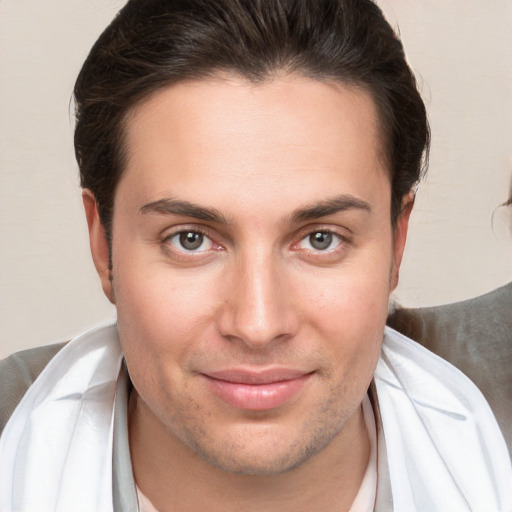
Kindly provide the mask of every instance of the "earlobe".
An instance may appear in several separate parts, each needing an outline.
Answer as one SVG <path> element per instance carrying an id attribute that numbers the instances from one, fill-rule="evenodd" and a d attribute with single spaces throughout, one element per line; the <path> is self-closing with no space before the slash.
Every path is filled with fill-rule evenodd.
<path id="1" fill-rule="evenodd" d="M 92 192 L 85 188 L 82 193 L 82 197 L 88 226 L 90 246 L 92 256 L 95 267 L 100 279 L 103 291 L 110 301 L 115 305 L 115 298 L 112 285 L 109 246 L 105 229 L 100 219 L 96 201 Z"/>
<path id="2" fill-rule="evenodd" d="M 410 217 L 414 204 L 415 197 L 412 191 L 409 194 L 405 195 L 402 201 L 402 208 L 396 223 L 394 231 L 393 262 L 393 267 L 391 277 L 391 289 L 394 290 L 398 284 L 399 276 L 399 271 L 402 259 L 406 241 L 408 229 L 408 225 Z"/>

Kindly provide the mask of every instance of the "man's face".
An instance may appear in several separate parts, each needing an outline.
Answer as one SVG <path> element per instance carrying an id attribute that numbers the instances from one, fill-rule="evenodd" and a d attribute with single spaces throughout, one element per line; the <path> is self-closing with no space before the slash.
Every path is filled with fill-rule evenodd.
<path id="1" fill-rule="evenodd" d="M 120 340 L 143 416 L 166 430 L 179 446 L 184 446 L 225 470 L 244 473 L 277 473 L 296 466 L 349 432 L 373 375 L 379 354 L 390 295 L 405 236 L 394 235 L 390 221 L 390 182 L 380 147 L 375 106 L 368 94 L 357 89 L 291 76 L 255 86 L 234 78 L 184 83 L 163 89 L 137 108 L 127 121 L 128 164 L 116 192 L 113 220 L 113 296 L 117 306 Z M 400 219 L 397 233 L 405 233 L 406 219 Z"/>

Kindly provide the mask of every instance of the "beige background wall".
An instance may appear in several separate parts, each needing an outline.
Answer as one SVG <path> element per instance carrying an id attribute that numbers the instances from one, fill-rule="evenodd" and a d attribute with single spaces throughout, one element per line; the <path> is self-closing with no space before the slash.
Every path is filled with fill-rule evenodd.
<path id="1" fill-rule="evenodd" d="M 73 82 L 88 49 L 124 1 L 116 0 L 1 0 L 0 13 L 0 357 L 23 348 L 65 340 L 99 322 L 114 317 L 114 311 L 102 295 L 90 258 L 72 145 L 73 120 L 68 110 Z M 397 296 L 399 301 L 408 305 L 430 305 L 454 301 L 484 293 L 512 279 L 512 243 L 508 226 L 512 225 L 512 214 L 496 207 L 508 198 L 512 169 L 512 0 L 381 0 L 382 5 L 392 23 L 400 28 L 410 62 L 418 75 L 429 110 L 433 134 L 430 174 L 419 192 Z M 495 209 L 495 228 L 490 225 Z"/>

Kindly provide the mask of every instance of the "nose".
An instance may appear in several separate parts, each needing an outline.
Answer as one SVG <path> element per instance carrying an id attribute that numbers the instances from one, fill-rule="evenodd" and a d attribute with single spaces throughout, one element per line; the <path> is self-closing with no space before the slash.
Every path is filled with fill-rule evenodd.
<path id="1" fill-rule="evenodd" d="M 286 276 L 280 267 L 279 262 L 273 261 L 272 256 L 252 256 L 234 264 L 223 284 L 224 299 L 218 319 L 218 327 L 221 334 L 232 341 L 239 341 L 254 350 L 262 349 L 271 344 L 289 339 L 295 334 L 298 324 L 296 314 L 286 282 Z"/>

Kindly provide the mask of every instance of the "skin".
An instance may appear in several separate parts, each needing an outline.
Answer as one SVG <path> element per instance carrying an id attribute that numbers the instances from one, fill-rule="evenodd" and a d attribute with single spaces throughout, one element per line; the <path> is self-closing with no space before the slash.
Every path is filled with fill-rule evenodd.
<path id="1" fill-rule="evenodd" d="M 130 444 L 136 483 L 159 510 L 234 510 L 266 511 L 348 510 L 361 483 L 369 456 L 369 444 L 360 405 L 372 378 L 379 356 L 390 293 L 396 285 L 411 206 L 405 207 L 393 231 L 390 220 L 391 186 L 380 142 L 376 108 L 369 94 L 356 88 L 293 76 L 280 77 L 256 86 L 233 76 L 178 84 L 159 91 L 133 110 L 127 121 L 128 162 L 115 194 L 113 222 L 113 269 L 110 277 L 107 243 L 91 191 L 83 191 L 93 257 L 106 295 L 116 304 L 120 339 L 133 385 L 129 416 Z M 259 410 L 236 407 L 218 397 L 205 374 L 234 367 L 257 372 L 270 368 L 292 368 L 308 376 L 298 392 L 280 406 Z M 183 248 L 184 234 L 201 244 L 194 250 Z M 315 236 L 328 245 L 315 243 Z"/>

